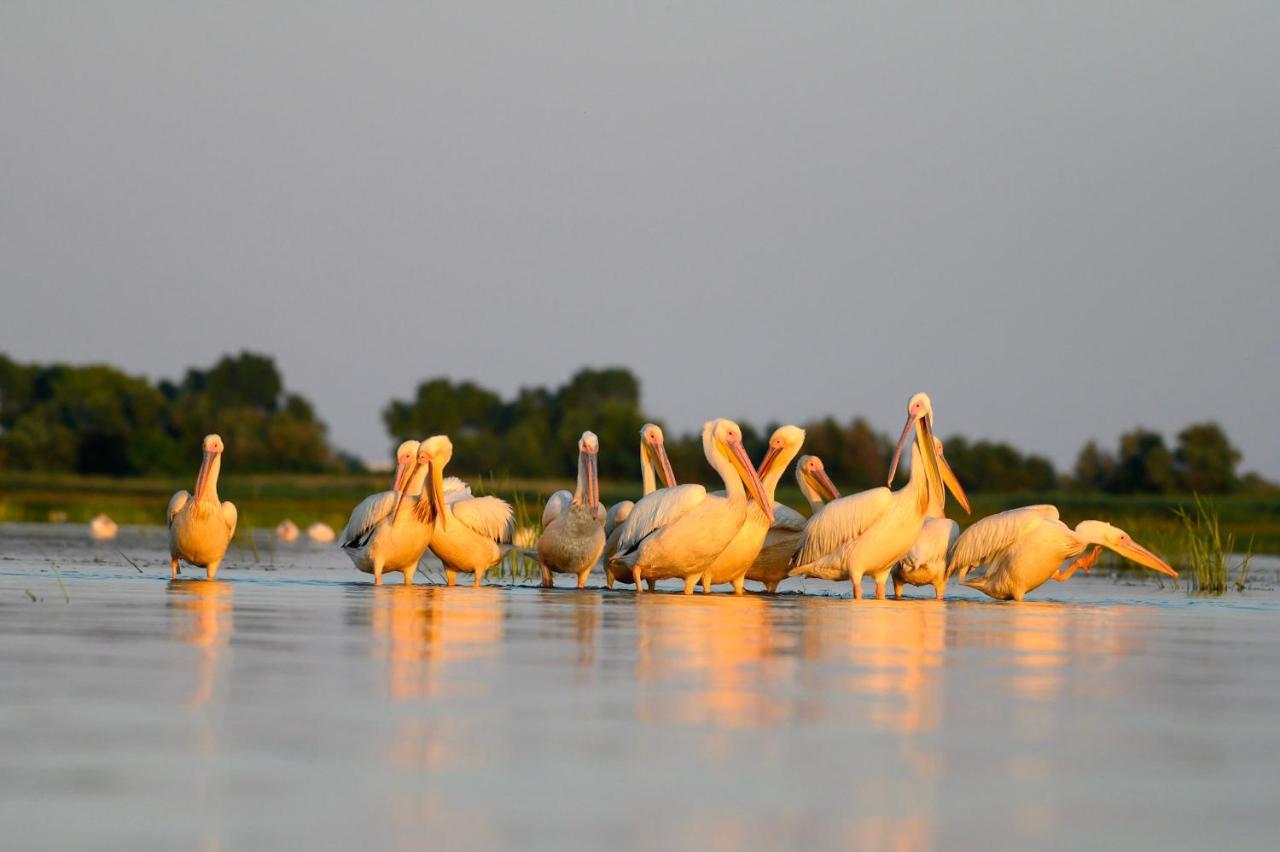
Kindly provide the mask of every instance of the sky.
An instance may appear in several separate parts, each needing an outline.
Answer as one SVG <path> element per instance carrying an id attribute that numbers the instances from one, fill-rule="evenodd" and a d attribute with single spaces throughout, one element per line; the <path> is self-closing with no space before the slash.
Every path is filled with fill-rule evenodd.
<path id="1" fill-rule="evenodd" d="M 1142 425 L 1172 436 L 1191 421 L 1219 420 L 1244 453 L 1244 468 L 1280 477 L 1280 342 L 1280 5 L 1273 3 L 1079 2 L 1067 4 L 759 3 L 56 3 L 4 0 L 0 15 L 0 350 L 22 360 L 114 363 L 134 373 L 170 378 L 244 348 L 275 355 L 290 388 L 312 398 L 337 444 L 370 459 L 390 452 L 379 411 L 432 376 L 469 379 L 508 395 L 523 385 L 559 385 L 581 366 L 627 365 L 641 377 L 645 410 L 681 431 L 715 415 L 784 422 L 859 414 L 896 435 L 913 391 L 930 392 L 939 433 L 1006 440 L 1069 467 L 1082 444 Z"/>

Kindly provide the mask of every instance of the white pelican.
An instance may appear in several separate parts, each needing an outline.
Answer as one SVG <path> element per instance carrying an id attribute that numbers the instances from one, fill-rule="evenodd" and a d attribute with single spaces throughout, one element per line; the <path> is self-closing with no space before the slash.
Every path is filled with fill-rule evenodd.
<path id="1" fill-rule="evenodd" d="M 91 537 L 96 540 L 112 540 L 118 535 L 118 526 L 107 514 L 103 513 L 94 517 L 89 524 L 89 529 Z"/>
<path id="2" fill-rule="evenodd" d="M 942 599 L 947 579 L 947 559 L 959 535 L 959 527 L 956 522 L 945 517 L 943 493 L 931 493 L 926 519 L 919 535 L 909 551 L 894 567 L 891 572 L 895 597 L 901 600 L 904 585 L 924 586 L 929 585 L 933 587 L 936 599 Z M 943 478 L 954 494 L 963 495 L 945 458 L 943 444 L 935 437 L 935 451 Z M 958 497 L 967 514 L 971 511 L 966 499 Z"/>
<path id="3" fill-rule="evenodd" d="M 749 505 L 742 525 L 730 542 L 715 558 L 703 573 L 701 582 L 704 593 L 709 593 L 711 586 L 726 583 L 732 584 L 734 594 L 741 595 L 746 575 L 759 555 L 772 526 L 780 523 L 797 531 L 802 530 L 806 519 L 797 512 L 774 501 L 776 488 L 783 473 L 798 454 L 805 437 L 805 431 L 791 424 L 776 428 L 770 439 L 768 450 L 758 469 L 758 474 L 767 504 L 773 508 L 773 518 L 767 519 L 760 506 L 754 503 Z"/>
<path id="4" fill-rule="evenodd" d="M 1078 569 L 1089 571 L 1104 546 L 1145 567 L 1175 578 L 1178 573 L 1152 552 L 1138 544 L 1124 531 L 1102 521 L 1082 520 L 1073 531 L 1059 520 L 1058 510 L 1053 505 L 1036 505 L 1002 512 L 985 518 L 972 525 L 959 537 L 948 563 L 948 576 L 958 572 L 961 582 L 996 599 L 1022 601 L 1025 595 L 1051 579 L 1064 582 Z M 984 564 L 989 567 L 983 575 L 966 581 L 965 576 L 971 568 Z M 1095 545 L 1088 555 L 1080 556 L 1090 545 Z M 1071 564 L 1063 566 L 1065 560 L 1078 556 Z"/>
<path id="5" fill-rule="evenodd" d="M 179 571 L 179 561 L 184 560 L 195 566 L 205 567 L 209 581 L 214 579 L 235 531 L 238 516 L 236 508 L 231 502 L 219 502 L 217 491 L 217 481 L 220 470 L 220 461 L 224 446 L 220 436 L 210 433 L 202 441 L 203 460 L 197 477 L 194 496 L 182 489 L 173 495 L 168 506 L 169 547 L 171 559 L 171 577 L 176 578 Z"/>
<path id="6" fill-rule="evenodd" d="M 602 552 L 605 545 L 602 508 L 599 503 L 598 460 L 599 445 L 597 436 L 588 430 L 580 437 L 577 485 L 569 505 L 553 518 L 538 541 L 537 552 L 544 588 L 553 586 L 553 572 L 576 574 L 578 588 L 584 588 L 587 578 Z"/>
<path id="7" fill-rule="evenodd" d="M 780 504 L 775 504 L 775 524 L 770 527 L 759 554 L 747 572 L 746 579 L 764 583 L 766 592 L 773 594 L 782 580 L 786 579 L 791 568 L 790 561 L 797 548 L 807 520 L 804 516 Z M 818 511 L 826 501 L 840 498 L 838 490 L 827 475 L 822 461 L 816 455 L 804 455 L 798 460 L 795 475 L 799 487 L 809 506 L 811 513 Z M 765 472 L 763 464 L 760 471 L 763 481 Z"/>
<path id="8" fill-rule="evenodd" d="M 404 585 L 412 585 L 419 561 L 427 549 L 433 535 L 436 512 L 435 494 L 424 492 L 423 484 L 429 462 L 423 445 L 416 441 L 406 441 L 397 449 L 397 467 L 393 476 L 393 489 L 366 497 L 353 511 L 339 538 L 340 546 L 360 572 L 374 574 L 374 585 L 382 585 L 382 574 L 389 572 L 402 572 Z M 406 502 L 413 505 L 412 511 L 400 511 Z M 411 496 L 415 489 L 419 496 Z"/>
<path id="9" fill-rule="evenodd" d="M 307 527 L 307 535 L 310 540 L 326 543 L 335 541 L 336 535 L 332 527 L 323 522 L 316 522 Z"/>
<path id="10" fill-rule="evenodd" d="M 742 445 L 740 427 L 730 420 L 716 420 L 704 425 L 702 437 L 704 452 L 709 463 L 724 479 L 726 496 L 710 495 L 703 486 L 691 484 L 660 489 L 638 501 L 623 527 L 617 553 L 611 562 L 615 575 L 624 567 L 630 569 L 640 592 L 642 579 L 678 578 L 684 581 L 684 594 L 691 594 L 700 576 L 739 531 L 746 516 L 748 496 L 763 508 L 768 524 L 773 522 L 773 505 L 764 497 L 763 486 Z"/>
<path id="11" fill-rule="evenodd" d="M 909 400 L 907 422 L 897 444 L 890 472 L 890 483 L 898 466 L 903 448 L 914 427 L 911 473 L 907 486 L 892 492 L 885 486 L 833 501 L 813 516 L 806 527 L 790 573 L 834 580 L 851 579 L 855 599 L 862 599 L 861 579 L 868 574 L 874 579 L 877 599 L 885 598 L 885 586 L 891 567 L 909 551 L 922 529 L 932 491 L 950 487 L 959 499 L 964 499 L 959 484 L 952 476 L 944 480 L 934 448 L 931 403 L 926 394 L 918 393 Z"/>
<path id="12" fill-rule="evenodd" d="M 487 570 L 500 561 L 513 533 L 514 519 L 510 505 L 496 496 L 466 497 L 450 503 L 443 498 L 443 471 L 451 459 L 453 450 L 451 440 L 446 436 L 437 434 L 423 443 L 430 462 L 430 477 L 437 501 L 441 508 L 429 549 L 443 562 L 447 585 L 454 586 L 457 572 L 474 573 L 474 586 L 479 587 Z"/>
<path id="13" fill-rule="evenodd" d="M 300 533 L 298 526 L 290 519 L 284 519 L 276 528 L 275 533 L 282 541 L 289 542 L 295 541 L 298 537 Z"/>
<path id="14" fill-rule="evenodd" d="M 675 487 L 677 483 L 665 449 L 665 439 L 662 429 L 654 423 L 646 423 L 640 431 L 640 462 L 642 482 L 642 497 L 647 496 L 657 490 L 657 479 L 660 475 L 665 488 Z M 623 500 L 610 507 L 605 520 L 604 529 L 607 538 L 603 556 L 607 587 L 612 589 L 615 582 L 633 583 L 634 579 L 629 571 L 620 565 L 616 570 L 609 565 L 616 552 L 622 527 L 634 508 L 635 501 Z M 653 580 L 648 586 L 653 589 Z"/>

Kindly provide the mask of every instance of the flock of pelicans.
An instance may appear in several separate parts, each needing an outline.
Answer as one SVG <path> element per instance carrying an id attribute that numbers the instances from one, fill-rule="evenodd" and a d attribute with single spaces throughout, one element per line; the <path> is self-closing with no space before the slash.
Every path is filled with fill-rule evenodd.
<path id="1" fill-rule="evenodd" d="M 908 483 L 895 492 L 884 486 L 841 497 L 817 456 L 800 456 L 794 475 L 813 513 L 808 518 L 773 501 L 780 478 L 799 454 L 806 433 L 795 425 L 778 427 L 758 468 L 748 458 L 737 423 L 722 418 L 704 424 L 701 439 L 707 461 L 725 482 L 723 491 L 711 492 L 699 484 L 677 484 L 657 425 L 647 424 L 639 435 L 643 496 L 605 508 L 599 501 L 596 434 L 587 431 L 580 438 L 576 490 L 553 493 L 542 514 L 543 531 L 535 546 L 519 551 L 540 563 L 543 586 L 552 586 L 554 573 L 574 574 L 581 589 L 594 568 L 602 567 L 610 590 L 615 583 L 634 584 L 637 593 L 663 579 L 681 580 L 685 594 L 727 583 L 740 595 L 746 580 L 759 581 L 770 594 L 790 575 L 851 582 L 854 597 L 861 600 L 863 577 L 873 578 L 877 598 L 884 599 L 890 578 L 900 599 L 904 585 L 932 586 L 938 599 L 952 576 L 996 599 L 1017 601 L 1050 579 L 1065 581 L 1077 570 L 1089 571 L 1104 546 L 1147 568 L 1176 578 L 1170 566 L 1117 527 L 1091 519 L 1069 528 L 1050 504 L 1004 511 L 973 523 L 964 533 L 944 513 L 947 491 L 968 513 L 968 501 L 933 432 L 933 410 L 928 396 L 920 392 L 909 400 L 907 421 L 896 447 L 889 475 L 890 486 L 909 437 L 911 461 Z M 467 484 L 443 474 L 453 454 L 449 437 L 438 435 L 421 442 L 407 440 L 399 447 L 391 490 L 369 496 L 354 509 L 337 542 L 359 570 L 372 574 L 377 585 L 386 572 L 400 572 L 408 585 L 428 548 L 441 560 L 450 587 L 459 572 L 473 574 L 475 586 L 513 548 L 514 517 L 510 504 L 494 496 L 473 496 Z M 171 570 L 176 577 L 181 560 L 206 569 L 209 580 L 215 577 L 237 524 L 236 506 L 218 500 L 217 481 L 224 444 L 218 435 L 206 436 L 194 494 L 179 490 L 168 504 Z M 985 566 L 983 574 L 967 577 L 971 570 Z"/>

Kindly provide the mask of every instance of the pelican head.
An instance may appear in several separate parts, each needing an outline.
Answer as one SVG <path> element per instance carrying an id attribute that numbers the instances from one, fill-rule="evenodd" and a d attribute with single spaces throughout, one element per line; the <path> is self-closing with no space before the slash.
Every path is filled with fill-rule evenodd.
<path id="1" fill-rule="evenodd" d="M 931 494 L 941 492 L 943 488 L 942 476 L 937 460 L 932 423 L 933 415 L 931 401 L 926 393 L 921 392 L 913 395 L 909 400 L 907 420 L 896 446 L 888 478 L 888 485 L 892 485 L 903 449 L 914 428 L 917 449 L 925 460 L 925 476 Z"/>
<path id="2" fill-rule="evenodd" d="M 224 450 L 224 444 L 219 434 L 210 434 L 205 436 L 202 442 L 202 462 L 197 477 L 195 488 L 194 501 L 199 502 L 203 500 L 206 494 L 211 477 L 216 481 L 216 475 L 220 465 L 220 457 Z"/>
<path id="3" fill-rule="evenodd" d="M 721 458 L 728 462 L 746 487 L 749 496 L 754 499 L 765 515 L 770 525 L 774 523 L 774 517 L 772 501 L 766 498 L 763 485 L 743 446 L 741 429 L 735 422 L 725 419 L 711 422 L 710 441 L 713 451 Z"/>
<path id="4" fill-rule="evenodd" d="M 440 509 L 437 516 L 443 528 L 447 529 L 449 512 L 444 510 L 445 505 L 443 485 L 443 470 L 452 458 L 453 448 L 451 441 L 447 435 L 435 435 L 422 442 L 420 457 L 424 454 L 430 465 L 431 496 L 434 506 Z"/>
<path id="5" fill-rule="evenodd" d="M 420 442 L 416 440 L 406 440 L 400 444 L 396 451 L 396 468 L 392 483 L 393 490 L 402 490 L 406 481 L 410 478 L 418 458 L 420 447 Z"/>
<path id="6" fill-rule="evenodd" d="M 662 430 L 657 424 L 647 423 L 642 428 L 640 433 L 642 450 L 645 454 L 653 468 L 657 471 L 663 482 L 663 487 L 672 487 L 676 485 L 674 474 L 665 449 L 665 438 Z"/>
<path id="7" fill-rule="evenodd" d="M 775 429 L 770 439 L 767 451 L 759 466 L 757 473 L 762 480 L 768 479 L 778 458 L 789 450 L 793 453 L 797 452 L 804 442 L 806 433 L 803 429 L 793 425 L 784 425 Z"/>
<path id="8" fill-rule="evenodd" d="M 838 499 L 840 495 L 836 487 L 827 474 L 823 463 L 820 458 L 815 455 L 804 455 L 798 461 L 797 466 L 798 476 L 803 478 L 827 501 Z"/>
<path id="9" fill-rule="evenodd" d="M 946 460 L 942 441 L 935 436 L 934 439 L 935 455 L 943 483 L 961 505 L 966 514 L 971 514 L 971 509 L 965 492 Z"/>
<path id="10" fill-rule="evenodd" d="M 1126 532 L 1105 522 L 1094 520 L 1086 520 L 1081 522 L 1074 528 L 1077 535 L 1090 544 L 1101 545 L 1145 567 L 1174 578 L 1178 577 L 1178 573 L 1165 562 L 1153 553 L 1133 540 Z"/>
<path id="11" fill-rule="evenodd" d="M 599 442 L 596 434 L 588 430 L 583 432 L 578 443 L 579 455 L 579 482 L 572 502 L 580 506 L 585 504 L 594 519 L 599 507 L 599 493 L 598 464 Z"/>

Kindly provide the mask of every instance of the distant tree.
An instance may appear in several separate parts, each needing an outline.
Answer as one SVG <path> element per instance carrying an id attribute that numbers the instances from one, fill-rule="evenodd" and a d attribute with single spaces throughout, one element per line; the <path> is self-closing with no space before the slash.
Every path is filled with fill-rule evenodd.
<path id="1" fill-rule="evenodd" d="M 1042 456 L 1025 455 L 1009 444 L 982 440 L 971 443 L 962 436 L 951 436 L 943 443 L 948 462 L 967 491 L 1005 493 L 1048 492 L 1056 487 L 1057 475 L 1052 463 Z"/>
<path id="2" fill-rule="evenodd" d="M 1081 450 L 1076 460 L 1073 473 L 1073 484 L 1078 490 L 1089 491 L 1111 491 L 1116 470 L 1116 460 L 1111 454 L 1101 449 L 1095 441 L 1091 440 Z"/>
<path id="3" fill-rule="evenodd" d="M 1140 427 L 1121 436 L 1116 468 L 1109 490 L 1118 493 L 1166 493 L 1174 490 L 1177 484 L 1172 455 L 1167 448 L 1160 434 Z"/>
<path id="4" fill-rule="evenodd" d="M 1174 462 L 1178 480 L 1183 489 L 1201 493 L 1221 493 L 1233 490 L 1239 485 L 1235 468 L 1242 457 L 1237 449 L 1231 444 L 1222 428 L 1213 421 L 1190 425 L 1178 434 Z"/>

